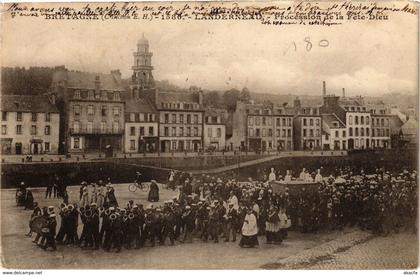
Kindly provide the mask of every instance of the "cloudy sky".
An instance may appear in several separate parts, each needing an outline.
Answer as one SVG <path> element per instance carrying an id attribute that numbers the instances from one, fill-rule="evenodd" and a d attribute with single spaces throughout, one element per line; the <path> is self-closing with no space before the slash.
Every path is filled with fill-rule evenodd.
<path id="1" fill-rule="evenodd" d="M 133 62 L 132 52 L 136 49 L 136 42 L 144 32 L 150 43 L 150 48 L 153 54 L 154 77 L 159 80 L 167 80 L 174 84 L 185 87 L 196 85 L 206 89 L 224 89 L 248 87 L 253 92 L 316 94 L 321 94 L 322 80 L 326 80 L 329 93 L 339 93 L 344 86 L 348 95 L 372 95 L 393 92 L 416 93 L 418 89 L 418 33 L 416 16 L 393 14 L 389 21 L 353 22 L 334 27 L 270 26 L 262 25 L 258 22 L 232 21 L 192 21 L 188 22 L 172 21 L 84 21 L 48 21 L 37 19 L 26 19 L 11 20 L 3 17 L 1 66 L 46 66 L 65 65 L 70 69 L 95 72 L 108 72 L 113 69 L 120 69 L 124 77 L 129 77 L 131 73 L 130 69 Z M 308 37 L 314 43 L 310 52 L 306 52 L 304 38 Z M 318 42 L 324 39 L 329 41 L 329 47 L 317 47 Z M 296 50 L 291 44 L 296 43 Z"/>

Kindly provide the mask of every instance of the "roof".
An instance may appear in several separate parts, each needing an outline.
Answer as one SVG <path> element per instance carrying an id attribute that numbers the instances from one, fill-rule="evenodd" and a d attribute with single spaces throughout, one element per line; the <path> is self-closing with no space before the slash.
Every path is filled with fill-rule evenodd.
<path id="1" fill-rule="evenodd" d="M 404 135 L 416 135 L 418 130 L 418 123 L 415 119 L 411 118 L 409 118 L 408 121 L 401 126 L 401 130 Z"/>
<path id="2" fill-rule="evenodd" d="M 153 105 L 149 103 L 146 99 L 138 98 L 140 99 L 127 99 L 125 102 L 125 112 L 128 113 L 152 113 L 156 112 L 156 110 Z"/>
<path id="3" fill-rule="evenodd" d="M 65 72 L 61 71 L 54 72 L 53 78 L 53 82 L 57 82 L 63 80 L 67 80 L 67 87 L 85 89 L 95 89 L 95 82 L 99 80 L 101 90 L 112 90 L 125 91 L 122 85 L 121 76 L 117 71 L 114 73 L 108 74 L 100 73 L 96 73 L 76 71 L 71 71 L 65 70 Z"/>
<path id="4" fill-rule="evenodd" d="M 358 101 L 354 99 L 346 99 L 344 100 L 340 98 L 339 103 L 339 105 L 344 106 L 362 106 L 362 104 Z"/>
<path id="5" fill-rule="evenodd" d="M 56 106 L 52 104 L 50 100 L 47 95 L 34 95 L 36 96 L 28 95 L 3 95 L 0 97 L 1 105 L 1 111 L 18 112 L 51 113 L 59 113 L 59 112 Z"/>
<path id="6" fill-rule="evenodd" d="M 157 100 L 156 105 L 159 106 L 163 103 L 174 103 L 178 102 L 189 103 L 199 103 L 199 99 L 197 94 L 196 93 L 187 91 L 188 92 L 167 91 L 157 91 L 158 95 L 157 96 Z"/>
<path id="7" fill-rule="evenodd" d="M 215 108 L 206 108 L 205 112 L 205 116 L 220 116 L 224 117 L 227 116 L 227 110 L 223 109 Z"/>
<path id="8" fill-rule="evenodd" d="M 329 127 L 334 128 L 345 128 L 345 124 L 334 114 L 321 114 L 323 122 L 325 122 Z M 334 122 L 336 122 L 338 123 L 338 127 L 334 125 Z"/>

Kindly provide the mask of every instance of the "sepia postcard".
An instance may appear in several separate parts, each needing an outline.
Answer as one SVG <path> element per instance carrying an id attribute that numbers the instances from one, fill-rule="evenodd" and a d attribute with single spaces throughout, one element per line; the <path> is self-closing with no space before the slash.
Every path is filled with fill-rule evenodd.
<path id="1" fill-rule="evenodd" d="M 0 254 L 3 274 L 23 274 L 20 270 L 33 270 L 32 275 L 48 270 L 100 269 L 137 270 L 399 270 L 405 274 L 417 274 L 419 254 L 418 224 L 419 60 L 419 3 L 412 1 L 304 1 L 122 2 L 3 3 L 0 14 L 1 114 Z"/>

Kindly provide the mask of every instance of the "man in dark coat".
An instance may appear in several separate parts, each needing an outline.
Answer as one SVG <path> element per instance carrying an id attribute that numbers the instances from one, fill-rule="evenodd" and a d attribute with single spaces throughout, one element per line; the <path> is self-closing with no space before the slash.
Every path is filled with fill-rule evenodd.
<path id="1" fill-rule="evenodd" d="M 151 180 L 150 189 L 148 196 L 148 201 L 153 202 L 158 202 L 159 200 L 159 188 L 155 180 Z"/>

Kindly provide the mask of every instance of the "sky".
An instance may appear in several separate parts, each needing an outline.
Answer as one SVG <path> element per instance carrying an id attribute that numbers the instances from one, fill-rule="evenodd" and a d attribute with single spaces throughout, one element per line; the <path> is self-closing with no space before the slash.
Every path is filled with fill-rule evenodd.
<path id="1" fill-rule="evenodd" d="M 28 18 L 11 19 L 7 17 L 2 17 L 1 66 L 49 66 L 64 65 L 69 69 L 94 72 L 106 72 L 119 68 L 124 78 L 130 77 L 136 43 L 144 33 L 150 44 L 154 77 L 158 80 L 167 80 L 171 83 L 183 87 L 195 85 L 207 90 L 223 90 L 247 87 L 253 92 L 261 93 L 321 95 L 322 81 L 326 81 L 328 93 L 341 93 L 342 88 L 346 88 L 347 95 L 367 95 L 372 96 L 388 93 L 418 93 L 418 16 L 394 14 L 388 21 L 348 22 L 344 25 L 330 27 L 310 26 L 266 26 L 258 22 L 234 21 L 141 21 L 127 20 L 105 21 L 51 21 Z M 306 36 L 314 44 L 310 52 L 306 51 Z M 320 40 L 328 40 L 328 47 L 318 47 Z"/>

